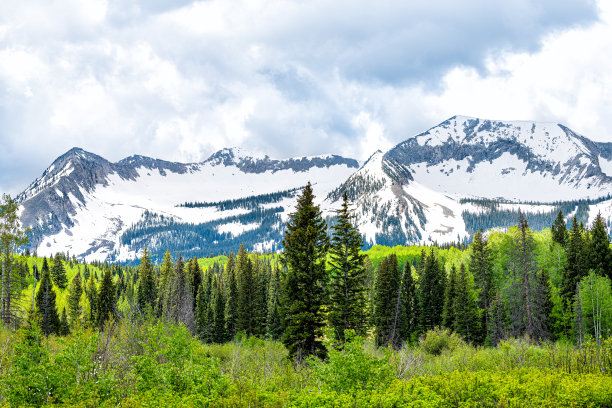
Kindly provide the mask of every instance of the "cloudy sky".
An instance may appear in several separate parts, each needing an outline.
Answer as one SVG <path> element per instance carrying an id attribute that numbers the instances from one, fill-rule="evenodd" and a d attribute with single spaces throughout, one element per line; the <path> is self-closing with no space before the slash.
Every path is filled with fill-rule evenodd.
<path id="1" fill-rule="evenodd" d="M 387 148 L 454 115 L 461 114 L 492 119 L 558 121 L 595 140 L 612 142 L 612 8 L 609 1 L 549 0 L 417 0 L 409 1 L 333 0 L 214 0 L 193 2 L 177 0 L 28 0 L 0 2 L 0 191 L 15 194 L 23 189 L 58 156 L 76 145 L 114 161 L 135 153 L 176 161 L 200 161 L 222 147 L 237 146 L 278 157 L 331 153 L 365 159 L 375 150 Z"/>

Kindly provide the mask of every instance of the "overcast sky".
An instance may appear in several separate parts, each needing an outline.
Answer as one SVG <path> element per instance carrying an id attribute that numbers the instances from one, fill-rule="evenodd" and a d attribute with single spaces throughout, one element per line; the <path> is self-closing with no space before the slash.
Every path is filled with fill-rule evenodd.
<path id="1" fill-rule="evenodd" d="M 386 149 L 456 114 L 493 119 L 561 122 L 593 140 L 612 141 L 612 13 L 611 1 L 545 0 L 415 0 L 409 1 L 333 0 L 190 1 L 154 0 L 28 0 L 0 2 L 0 192 L 19 193 L 57 157 L 75 145 L 115 161 L 135 153 L 176 161 L 200 161 L 222 147 L 237 146 L 278 157 L 334 153 L 363 160 L 377 149 Z"/>

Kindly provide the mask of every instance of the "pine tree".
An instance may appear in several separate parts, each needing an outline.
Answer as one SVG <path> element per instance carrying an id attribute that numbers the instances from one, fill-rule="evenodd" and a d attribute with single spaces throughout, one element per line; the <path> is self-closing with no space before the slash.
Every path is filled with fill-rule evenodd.
<path id="1" fill-rule="evenodd" d="M 241 243 L 238 253 L 236 269 L 238 273 L 237 277 L 238 289 L 237 312 L 237 318 L 236 325 L 238 331 L 244 331 L 247 336 L 253 335 L 255 331 L 256 319 L 256 307 L 255 307 L 257 287 L 256 282 L 256 272 L 252 261 L 249 257 L 246 250 Z"/>
<path id="2" fill-rule="evenodd" d="M 165 313 L 165 309 L 164 308 L 167 303 L 170 290 L 170 284 L 172 276 L 173 267 L 172 258 L 170 252 L 166 250 L 164 257 L 160 270 L 160 283 L 158 288 L 159 292 L 158 297 L 158 317 Z"/>
<path id="3" fill-rule="evenodd" d="M 572 225 L 567 246 L 567 263 L 562 273 L 562 280 L 560 293 L 565 302 L 568 306 L 573 304 L 573 298 L 575 291 L 576 285 L 588 272 L 587 255 L 587 248 L 584 235 L 584 230 L 578 226 L 577 217 L 573 217 Z"/>
<path id="4" fill-rule="evenodd" d="M 465 267 L 463 262 L 460 267 L 460 271 L 455 283 L 456 287 L 455 292 L 455 296 L 453 304 L 454 324 L 454 331 L 463 337 L 467 341 L 473 343 L 479 340 L 480 336 L 480 324 L 477 307 L 475 300 L 472 296 L 473 290 L 470 286 Z"/>
<path id="5" fill-rule="evenodd" d="M 419 278 L 420 321 L 423 331 L 431 330 L 442 323 L 442 316 L 444 305 L 444 295 L 446 287 L 446 277 L 443 268 L 436 257 L 432 246 L 429 255 L 425 257 L 421 276 Z"/>
<path id="6" fill-rule="evenodd" d="M 137 301 L 140 311 L 143 313 L 148 310 L 152 312 L 156 306 L 157 298 L 157 291 L 153 267 L 147 248 L 145 246 L 138 270 L 139 276 L 140 275 L 137 293 Z"/>
<path id="7" fill-rule="evenodd" d="M 212 338 L 213 342 L 218 343 L 223 343 L 226 337 L 225 328 L 225 302 L 222 289 L 221 282 L 215 278 L 214 287 L 215 289 L 213 294 L 214 302 L 214 306 L 213 329 Z"/>
<path id="8" fill-rule="evenodd" d="M 489 324 L 489 328 L 488 330 L 489 334 L 488 338 L 491 346 L 495 346 L 502 340 L 507 339 L 507 331 L 506 326 L 507 314 L 499 291 L 497 291 L 490 308 L 490 316 L 488 320 Z"/>
<path id="9" fill-rule="evenodd" d="M 45 259 L 43 262 L 42 273 L 40 284 L 40 286 L 36 295 L 36 304 L 40 318 L 40 326 L 43 333 L 47 336 L 51 334 L 58 334 L 60 329 L 60 320 L 57 312 L 56 303 L 56 295 L 53 286 L 48 266 Z"/>
<path id="10" fill-rule="evenodd" d="M 188 264 L 188 268 L 189 272 L 190 282 L 192 290 L 194 302 L 194 310 L 195 308 L 195 302 L 199 288 L 202 283 L 202 271 L 199 265 L 198 261 L 196 257 L 193 257 Z"/>
<path id="11" fill-rule="evenodd" d="M 566 224 L 565 219 L 561 210 L 560 210 L 554 222 L 551 227 L 552 237 L 553 242 L 556 242 L 565 247 L 567 243 L 568 239 L 568 233 Z"/>
<path id="12" fill-rule="evenodd" d="M 442 326 L 454 330 L 455 322 L 455 318 L 454 305 L 456 297 L 457 281 L 457 276 L 456 269 L 455 265 L 452 264 L 448 282 L 445 288 L 444 303 L 442 318 Z"/>
<path id="13" fill-rule="evenodd" d="M 535 242 L 531 231 L 524 216 L 520 212 L 519 217 L 519 225 L 512 235 L 513 244 L 511 249 L 509 265 L 512 282 L 508 289 L 508 299 L 510 300 L 511 322 L 512 336 L 519 336 L 525 334 L 534 339 L 546 339 L 546 316 L 543 308 L 544 302 L 541 296 L 545 293 L 540 286 L 541 282 L 538 278 L 539 272 L 535 257 Z"/>
<path id="14" fill-rule="evenodd" d="M 110 268 L 105 268 L 98 294 L 97 309 L 97 325 L 101 330 L 106 322 L 106 321 L 117 316 L 115 291 Z"/>
<path id="15" fill-rule="evenodd" d="M 225 318 L 225 331 L 228 339 L 230 340 L 234 338 L 237 332 L 237 328 L 238 294 L 237 284 L 235 274 L 235 264 L 229 262 L 234 259 L 232 253 L 228 259 L 226 276 L 228 280 L 226 297 Z"/>
<path id="16" fill-rule="evenodd" d="M 472 274 L 474 278 L 474 282 L 478 291 L 478 305 L 482 320 L 480 325 L 483 331 L 480 339 L 477 343 L 482 343 L 489 335 L 488 330 L 490 326 L 488 321 L 490 304 L 492 302 L 495 291 L 493 285 L 493 260 L 492 253 L 487 241 L 479 230 L 474 236 L 471 246 L 471 252 L 469 260 L 469 270 Z"/>
<path id="17" fill-rule="evenodd" d="M 98 292 L 96 284 L 94 280 L 94 275 L 92 274 L 89 279 L 87 285 L 86 290 L 85 290 L 89 305 L 89 322 L 91 326 L 95 326 L 98 319 L 97 315 L 98 307 Z"/>
<path id="18" fill-rule="evenodd" d="M 205 298 L 205 290 L 203 285 L 200 285 L 196 299 L 196 307 L 194 312 L 195 330 L 196 334 L 200 340 L 205 341 L 207 336 L 207 314 L 208 304 Z"/>
<path id="19" fill-rule="evenodd" d="M 66 336 L 66 335 L 70 334 L 70 330 L 66 311 L 66 310 L 65 306 L 62 311 L 62 315 L 61 315 L 58 334 L 62 336 Z"/>
<path id="20" fill-rule="evenodd" d="M 266 322 L 266 336 L 273 340 L 277 340 L 281 338 L 283 330 L 281 318 L 279 310 L 279 300 L 281 284 L 280 277 L 281 272 L 278 267 L 278 265 L 276 265 L 272 273 L 269 285 L 268 304 L 268 312 Z"/>
<path id="21" fill-rule="evenodd" d="M 67 285 L 67 278 L 65 268 L 62 260 L 58 252 L 55 256 L 52 268 L 51 269 L 51 275 L 54 283 L 57 287 L 61 289 L 65 289 Z"/>
<path id="22" fill-rule="evenodd" d="M 329 307 L 329 324 L 333 329 L 336 340 L 342 345 L 345 341 L 345 331 L 349 329 L 360 335 L 365 334 L 366 310 L 366 277 L 363 265 L 365 256 L 360 252 L 363 241 L 361 234 L 352 222 L 352 217 L 350 213 L 346 190 L 343 195 L 343 201 L 341 209 L 337 211 L 337 222 L 332 227 L 332 235 L 330 249 L 331 289 Z"/>
<path id="23" fill-rule="evenodd" d="M 403 329 L 401 326 L 405 316 L 402 302 L 401 279 L 396 255 L 392 254 L 381 261 L 378 266 L 375 287 L 373 306 L 373 322 L 375 334 L 375 338 L 377 346 L 390 345 L 395 348 L 399 348 Z"/>
<path id="24" fill-rule="evenodd" d="M 67 300 L 70 319 L 73 325 L 78 322 L 81 316 L 82 312 L 81 304 L 80 303 L 83 292 L 83 287 L 81 277 L 78 270 L 73 279 L 69 288 L 68 300 Z"/>
<path id="25" fill-rule="evenodd" d="M 593 225 L 590 231 L 589 252 L 589 263 L 590 269 L 592 269 L 600 276 L 606 276 L 612 280 L 612 250 L 610 247 L 610 237 L 603 219 L 599 212 L 593 223 Z"/>
<path id="26" fill-rule="evenodd" d="M 404 321 L 402 327 L 402 337 L 408 341 L 412 340 L 416 335 L 418 328 L 418 319 L 417 306 L 418 302 L 415 284 L 412 274 L 412 270 L 409 262 L 405 262 L 402 278 L 402 293 L 403 297 L 402 301 L 404 309 Z"/>
<path id="27" fill-rule="evenodd" d="M 195 320 L 194 315 L 192 293 L 188 277 L 186 274 L 183 261 L 179 252 L 170 280 L 168 293 L 164 307 L 164 315 L 167 320 L 174 323 L 181 323 L 191 331 L 195 332 Z"/>
<path id="28" fill-rule="evenodd" d="M 287 276 L 284 282 L 281 299 L 282 313 L 285 319 L 284 326 L 283 342 L 288 349 L 290 358 L 300 360 L 310 355 L 322 357 L 326 356 L 326 349 L 321 340 L 325 323 L 323 308 L 326 302 L 325 296 L 326 276 L 326 259 L 329 240 L 326 231 L 327 227 L 320 210 L 314 203 L 314 196 L 309 182 L 298 199 L 296 211 L 290 215 L 283 241 L 284 251 L 283 255 L 288 268 Z"/>

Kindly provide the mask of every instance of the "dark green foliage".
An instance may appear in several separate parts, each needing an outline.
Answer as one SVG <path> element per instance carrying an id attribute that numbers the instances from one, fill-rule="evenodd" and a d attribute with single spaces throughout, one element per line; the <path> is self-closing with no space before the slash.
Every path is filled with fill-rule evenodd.
<path id="1" fill-rule="evenodd" d="M 491 304 L 489 315 L 488 341 L 490 345 L 495 346 L 502 340 L 506 339 L 508 335 L 507 328 L 507 315 L 506 310 L 501 298 L 500 292 L 498 291 Z"/>
<path id="2" fill-rule="evenodd" d="M 195 333 L 202 341 L 206 341 L 207 335 L 207 316 L 208 304 L 207 300 L 205 296 L 205 290 L 203 285 L 201 285 L 198 291 L 196 299 L 196 307 L 194 313 L 195 329 Z"/>
<path id="3" fill-rule="evenodd" d="M 187 276 L 180 252 L 171 275 L 168 287 L 168 293 L 164 307 L 164 315 L 167 320 L 174 323 L 181 323 L 191 331 L 194 332 L 195 328 L 195 323 L 193 305 L 192 293 L 189 281 L 189 277 Z"/>
<path id="4" fill-rule="evenodd" d="M 343 198 L 343 203 L 341 209 L 337 211 L 337 222 L 332 227 L 332 233 L 329 264 L 331 271 L 331 278 L 328 320 L 336 339 L 341 344 L 345 344 L 345 330 L 352 330 L 360 336 L 366 332 L 366 277 L 363 263 L 365 256 L 359 252 L 364 242 L 361 235 L 353 223 L 349 208 L 348 198 L 345 191 Z"/>
<path id="5" fill-rule="evenodd" d="M 169 251 L 166 251 L 164 257 L 160 270 L 160 283 L 158 288 L 159 292 L 158 299 L 158 316 L 162 315 L 165 311 L 165 307 L 167 302 L 170 291 L 170 286 L 172 275 L 172 270 L 173 268 L 171 255 Z"/>
<path id="6" fill-rule="evenodd" d="M 236 325 L 237 331 L 244 331 L 248 337 L 256 333 L 256 312 L 257 278 L 257 272 L 254 265 L 245 248 L 241 244 L 238 254 L 236 268 L 238 274 L 237 279 L 238 296 L 237 303 L 237 316 Z"/>
<path id="7" fill-rule="evenodd" d="M 404 311 L 402 330 L 402 338 L 410 342 L 414 337 L 415 339 L 418 329 L 418 319 L 419 319 L 417 306 L 418 302 L 415 283 L 412 274 L 412 269 L 409 262 L 405 262 L 404 269 L 402 276 L 402 299 Z"/>
<path id="8" fill-rule="evenodd" d="M 217 278 L 215 277 L 213 298 L 214 300 L 214 315 L 213 320 L 212 341 L 216 343 L 222 343 L 226 340 L 225 325 L 225 300 L 223 294 L 223 290 L 221 286 L 221 282 L 217 281 Z"/>
<path id="9" fill-rule="evenodd" d="M 455 296 L 453 305 L 454 319 L 454 328 L 455 332 L 462 336 L 467 342 L 474 343 L 480 340 L 481 329 L 476 300 L 472 297 L 473 289 L 470 284 L 464 264 L 462 263 L 460 267 L 460 271 L 456 281 L 456 285 Z"/>
<path id="10" fill-rule="evenodd" d="M 566 224 L 565 219 L 561 210 L 560 210 L 554 222 L 551 227 L 552 237 L 553 242 L 556 242 L 565 247 L 567 243 L 569 235 Z"/>
<path id="11" fill-rule="evenodd" d="M 63 308 L 60 320 L 60 322 L 58 334 L 64 336 L 70 334 L 70 330 L 69 325 L 67 314 L 65 308 Z"/>
<path id="12" fill-rule="evenodd" d="M 475 235 L 471 247 L 471 252 L 469 260 L 469 270 L 474 278 L 474 282 L 478 293 L 478 306 L 480 310 L 482 334 L 480 341 L 483 342 L 489 335 L 488 330 L 490 326 L 488 321 L 490 305 L 493 299 L 495 291 L 493 283 L 493 260 L 492 253 L 487 241 L 479 230 Z"/>
<path id="13" fill-rule="evenodd" d="M 281 338 L 283 332 L 283 328 L 279 309 L 280 309 L 279 303 L 281 284 L 281 272 L 277 264 L 272 271 L 268 291 L 268 302 L 266 324 L 266 335 L 269 339 L 278 340 Z"/>
<path id="14" fill-rule="evenodd" d="M 428 254 L 422 262 L 422 268 L 420 272 L 419 281 L 420 324 L 423 331 L 430 330 L 442 324 L 442 316 L 444 304 L 444 296 L 446 285 L 446 277 L 444 269 L 435 255 L 433 246 Z"/>
<path id="15" fill-rule="evenodd" d="M 193 257 L 188 263 L 188 271 L 190 279 L 190 282 L 192 290 L 194 302 L 194 309 L 196 308 L 195 303 L 197 295 L 199 289 L 202 284 L 202 271 L 199 265 L 197 258 Z"/>
<path id="16" fill-rule="evenodd" d="M 233 254 L 230 254 L 227 265 L 226 272 L 228 282 L 226 292 L 225 322 L 225 331 L 228 339 L 233 339 L 237 332 L 238 295 L 238 291 L 235 273 L 235 263 L 233 262 Z"/>
<path id="17" fill-rule="evenodd" d="M 377 271 L 373 304 L 373 315 L 372 320 L 375 332 L 375 340 L 377 346 L 391 345 L 392 347 L 397 348 L 401 345 L 402 324 L 405 317 L 404 306 L 402 302 L 401 279 L 396 255 L 392 254 L 379 263 Z"/>
<path id="18" fill-rule="evenodd" d="M 83 287 L 81 277 L 79 272 L 77 272 L 74 277 L 69 288 L 68 302 L 68 311 L 72 324 L 78 322 L 81 317 L 82 312 L 82 308 L 80 302 L 83 291 Z"/>
<path id="19" fill-rule="evenodd" d="M 455 326 L 455 321 L 456 315 L 454 307 L 456 298 L 457 296 L 456 292 L 458 283 L 457 282 L 457 277 L 456 268 L 453 264 L 449 275 L 449 279 L 445 289 L 444 304 L 442 320 L 442 326 L 453 330 Z"/>
<path id="20" fill-rule="evenodd" d="M 54 259 L 53 265 L 51 269 L 51 275 L 54 283 L 58 288 L 62 289 L 66 288 L 67 284 L 67 280 L 65 268 L 62 260 L 59 253 L 57 253 Z"/>
<path id="21" fill-rule="evenodd" d="M 139 280 L 137 294 L 137 302 L 141 312 L 144 313 L 148 310 L 152 312 L 157 305 L 157 288 L 153 269 L 153 265 L 150 259 L 150 255 L 145 247 L 143 253 L 138 271 L 140 277 Z"/>
<path id="22" fill-rule="evenodd" d="M 589 234 L 590 239 L 588 249 L 589 263 L 590 269 L 594 270 L 596 274 L 612 279 L 612 250 L 610 247 L 610 237 L 603 219 L 600 212 L 597 214 Z"/>
<path id="23" fill-rule="evenodd" d="M 321 340 L 325 323 L 323 308 L 326 302 L 325 296 L 326 278 L 326 258 L 329 242 L 326 232 L 327 226 L 321 215 L 319 207 L 314 204 L 314 196 L 309 182 L 298 199 L 296 211 L 290 215 L 283 241 L 284 249 L 284 259 L 288 268 L 287 276 L 284 282 L 281 300 L 282 309 L 281 313 L 284 318 L 284 327 L 283 342 L 288 349 L 290 358 L 299 360 L 310 355 L 322 357 L 326 356 L 326 349 Z"/>
<path id="24" fill-rule="evenodd" d="M 98 298 L 98 292 L 96 284 L 94 280 L 94 275 L 90 275 L 85 291 L 88 300 L 89 306 L 89 324 L 93 326 L 97 325 Z"/>
<path id="25" fill-rule="evenodd" d="M 97 306 L 97 325 L 101 330 L 104 326 L 104 325 L 109 319 L 117 317 L 117 312 L 115 290 L 110 269 L 106 268 L 99 288 Z"/>
<path id="26" fill-rule="evenodd" d="M 567 304 L 572 304 L 577 283 L 588 273 L 588 266 L 587 247 L 585 237 L 585 233 L 583 229 L 579 227 L 576 216 L 572 222 L 572 227 L 569 235 L 569 239 L 567 245 L 567 264 L 563 271 L 560 292 L 562 296 Z"/>
<path id="27" fill-rule="evenodd" d="M 56 296 L 51 279 L 46 259 L 43 261 L 42 274 L 39 288 L 36 294 L 36 304 L 38 313 L 40 316 L 40 321 L 39 321 L 42 332 L 47 336 L 59 333 L 60 327 L 60 322 L 56 306 Z"/>

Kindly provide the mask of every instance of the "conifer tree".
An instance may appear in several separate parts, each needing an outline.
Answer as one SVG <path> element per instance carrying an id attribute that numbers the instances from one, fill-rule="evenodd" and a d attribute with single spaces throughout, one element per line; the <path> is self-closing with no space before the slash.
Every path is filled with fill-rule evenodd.
<path id="1" fill-rule="evenodd" d="M 326 258 L 329 242 L 326 232 L 327 227 L 320 210 L 314 203 L 314 196 L 309 182 L 298 199 L 296 211 L 290 215 L 283 241 L 284 251 L 284 259 L 288 268 L 287 276 L 284 281 L 281 299 L 282 313 L 284 320 L 284 333 L 282 338 L 283 342 L 288 349 L 290 358 L 300 360 L 310 355 L 322 357 L 326 356 L 326 349 L 321 340 L 325 323 L 323 308 L 326 302 L 325 296 L 326 290 Z"/>
<path id="2" fill-rule="evenodd" d="M 215 289 L 213 294 L 214 298 L 214 306 L 213 329 L 212 338 L 213 342 L 218 343 L 223 343 L 226 337 L 225 328 L 225 302 L 222 288 L 220 279 L 215 278 L 214 287 Z"/>
<path id="3" fill-rule="evenodd" d="M 58 330 L 59 335 L 64 336 L 70 334 L 70 330 L 66 311 L 66 310 L 65 306 L 62 311 L 61 317 L 60 319 L 59 332 Z"/>
<path id="4" fill-rule="evenodd" d="M 434 328 L 442 323 L 442 317 L 444 302 L 444 296 L 446 285 L 446 278 L 444 270 L 436 256 L 432 247 L 429 254 L 425 258 L 421 275 L 419 279 L 420 322 L 423 330 L 426 331 Z"/>
<path id="5" fill-rule="evenodd" d="M 141 312 L 149 311 L 153 311 L 156 306 L 157 298 L 157 291 L 153 267 L 147 248 L 145 246 L 138 270 L 140 278 L 139 279 L 137 294 L 137 301 Z"/>
<path id="6" fill-rule="evenodd" d="M 373 304 L 373 322 L 375 333 L 375 339 L 378 346 L 390 345 L 395 348 L 400 347 L 401 336 L 403 331 L 401 325 L 404 319 L 401 288 L 401 277 L 395 254 L 392 254 L 379 263 L 377 271 Z"/>
<path id="7" fill-rule="evenodd" d="M 279 311 L 279 300 L 281 284 L 280 279 L 280 271 L 277 264 L 272 273 L 269 285 L 268 306 L 268 310 L 266 322 L 266 333 L 267 337 L 273 340 L 277 340 L 281 338 L 283 330 L 281 318 Z"/>
<path id="8" fill-rule="evenodd" d="M 73 325 L 78 322 L 82 314 L 82 310 L 80 302 L 83 291 L 83 287 L 81 277 L 78 270 L 73 279 L 69 288 L 68 300 L 67 300 L 70 319 Z"/>
<path id="9" fill-rule="evenodd" d="M 40 326 L 43 333 L 47 336 L 51 334 L 58 334 L 60 329 L 60 320 L 57 312 L 56 303 L 56 295 L 53 286 L 48 266 L 45 261 L 43 261 L 42 274 L 40 284 L 36 297 L 36 304 L 40 318 Z"/>
<path id="10" fill-rule="evenodd" d="M 556 242 L 565 247 L 567 243 L 568 239 L 568 233 L 566 224 L 565 219 L 561 210 L 560 210 L 554 222 L 551 227 L 552 237 L 553 242 Z"/>
<path id="11" fill-rule="evenodd" d="M 268 310 L 268 294 L 270 275 L 270 266 L 268 262 L 260 262 L 257 256 L 255 256 L 256 262 L 260 266 L 256 269 L 257 273 L 255 277 L 256 285 L 255 301 L 254 306 L 255 311 L 254 334 L 258 336 L 264 336 L 266 333 L 266 325 Z"/>
<path id="12" fill-rule="evenodd" d="M 195 332 L 195 320 L 194 315 L 192 293 L 188 277 L 185 271 L 184 264 L 180 253 L 179 252 L 170 280 L 168 293 L 164 309 L 164 316 L 170 321 L 176 323 L 181 323 L 191 331 Z"/>
<path id="13" fill-rule="evenodd" d="M 480 324 L 477 307 L 475 300 L 472 296 L 473 291 L 470 285 L 465 266 L 461 263 L 459 275 L 456 280 L 456 284 L 455 297 L 453 306 L 454 312 L 454 330 L 467 341 L 473 343 L 478 341 L 480 337 Z"/>
<path id="14" fill-rule="evenodd" d="M 512 282 L 508 289 L 508 298 L 510 302 L 511 322 L 511 335 L 516 336 L 527 335 L 533 339 L 545 339 L 547 335 L 543 294 L 545 293 L 540 286 L 539 271 L 535 257 L 535 242 L 531 231 L 524 216 L 520 212 L 519 217 L 519 226 L 512 234 L 512 245 L 509 264 Z"/>
<path id="15" fill-rule="evenodd" d="M 593 269 L 598 276 L 606 276 L 612 280 L 612 250 L 610 247 L 610 237 L 603 219 L 599 212 L 593 223 L 590 233 L 589 248 L 589 263 L 590 269 Z"/>
<path id="16" fill-rule="evenodd" d="M 507 323 L 507 314 L 499 291 L 497 291 L 495 297 L 492 302 L 489 314 L 490 314 L 488 321 L 490 326 L 488 330 L 489 334 L 488 339 L 491 346 L 495 346 L 502 340 L 507 339 L 507 331 L 506 327 Z"/>
<path id="17" fill-rule="evenodd" d="M 248 337 L 255 333 L 256 318 L 256 305 L 255 307 L 257 289 L 256 282 L 256 272 L 252 261 L 249 257 L 246 250 L 241 243 L 238 253 L 236 269 L 238 273 L 237 277 L 238 289 L 237 312 L 237 318 L 236 325 L 238 331 L 244 331 Z"/>
<path id="18" fill-rule="evenodd" d="M 106 321 L 117 316 L 115 290 L 112 278 L 112 274 L 110 268 L 105 268 L 98 294 L 97 309 L 97 325 L 101 330 L 106 322 Z"/>
<path id="19" fill-rule="evenodd" d="M 405 262 L 402 278 L 402 289 L 404 313 L 404 321 L 402 327 L 402 337 L 410 342 L 418 331 L 418 313 L 417 306 L 418 302 L 415 284 L 412 274 L 412 270 L 409 262 Z"/>
<path id="20" fill-rule="evenodd" d="M 89 305 L 89 322 L 91 326 L 95 326 L 97 324 L 98 298 L 98 292 L 96 284 L 94 280 L 94 276 L 95 275 L 91 274 L 89 279 L 85 290 Z"/>
<path id="21" fill-rule="evenodd" d="M 61 289 L 65 289 L 67 285 L 67 278 L 65 268 L 62 260 L 59 253 L 56 253 L 51 271 L 51 275 L 54 283 L 57 287 Z"/>
<path id="22" fill-rule="evenodd" d="M 453 264 L 449 275 L 449 279 L 445 289 L 444 306 L 443 310 L 442 323 L 443 326 L 452 330 L 455 330 L 455 322 L 456 314 L 455 303 L 457 296 L 456 289 L 457 291 L 458 286 L 456 268 Z"/>
<path id="23" fill-rule="evenodd" d="M 225 318 L 225 331 L 228 339 L 230 340 L 234 338 L 237 332 L 237 321 L 238 299 L 238 292 L 235 274 L 235 264 L 230 262 L 233 258 L 233 254 L 229 255 L 226 274 L 228 280 L 226 297 Z"/>
<path id="24" fill-rule="evenodd" d="M 194 312 L 195 330 L 196 334 L 200 340 L 205 341 L 207 336 L 207 312 L 208 306 L 207 302 L 205 298 L 205 290 L 203 285 L 200 285 L 196 299 L 196 308 Z"/>
<path id="25" fill-rule="evenodd" d="M 158 316 L 161 316 L 165 312 L 164 308 L 167 303 L 170 290 L 170 283 L 172 278 L 173 264 L 172 257 L 169 251 L 166 251 L 162 263 L 160 270 L 160 283 L 158 289 L 159 292 L 158 297 Z"/>
<path id="26" fill-rule="evenodd" d="M 363 241 L 361 234 L 353 223 L 349 207 L 348 196 L 344 191 L 342 207 L 337 211 L 337 222 L 332 227 L 332 235 L 330 249 L 331 289 L 329 305 L 329 324 L 333 329 L 336 340 L 342 345 L 345 341 L 345 330 L 353 330 L 360 335 L 365 334 L 366 308 L 366 277 L 363 265 L 365 256 L 360 252 Z"/>
<path id="27" fill-rule="evenodd" d="M 471 245 L 471 252 L 468 263 L 469 270 L 474 278 L 475 285 L 478 290 L 478 305 L 482 320 L 480 324 L 482 330 L 481 339 L 477 342 L 483 342 L 489 335 L 488 330 L 490 326 L 488 321 L 490 304 L 491 304 L 495 291 L 493 283 L 493 260 L 492 253 L 487 241 L 483 236 L 482 231 L 477 231 Z"/>
<path id="28" fill-rule="evenodd" d="M 192 290 L 194 302 L 194 309 L 195 307 L 195 302 L 199 288 L 202 283 L 202 271 L 199 265 L 198 261 L 196 257 L 195 257 L 190 260 L 188 269 L 189 271 L 190 282 Z"/>
<path id="29" fill-rule="evenodd" d="M 587 248 L 584 235 L 584 230 L 578 226 L 577 217 L 573 217 L 572 225 L 567 246 L 567 263 L 562 273 L 562 280 L 560 293 L 566 304 L 566 307 L 570 307 L 573 303 L 573 298 L 575 291 L 576 285 L 582 277 L 587 276 L 588 268 Z"/>

